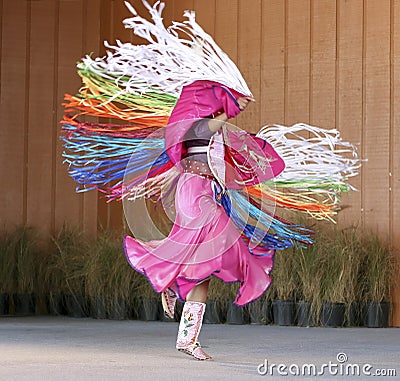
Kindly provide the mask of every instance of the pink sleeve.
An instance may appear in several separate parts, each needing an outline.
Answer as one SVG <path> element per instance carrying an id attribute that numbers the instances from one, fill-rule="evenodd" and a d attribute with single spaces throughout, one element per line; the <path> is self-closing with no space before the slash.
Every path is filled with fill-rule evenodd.
<path id="1" fill-rule="evenodd" d="M 234 117 L 238 115 L 241 111 L 239 107 L 239 105 L 235 97 L 232 93 L 227 87 L 223 86 L 213 86 L 213 92 L 215 97 L 222 103 L 222 107 L 228 118 L 229 119 Z"/>

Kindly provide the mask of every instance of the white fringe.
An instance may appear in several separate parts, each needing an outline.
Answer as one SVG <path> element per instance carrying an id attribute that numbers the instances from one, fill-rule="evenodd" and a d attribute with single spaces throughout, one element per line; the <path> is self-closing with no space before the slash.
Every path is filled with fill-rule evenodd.
<path id="1" fill-rule="evenodd" d="M 284 171 L 274 179 L 274 181 L 283 182 L 315 180 L 323 182 L 343 183 L 350 177 L 356 176 L 361 165 L 361 161 L 358 157 L 356 148 L 353 144 L 343 141 L 338 130 L 334 129 L 328 130 L 301 123 L 299 123 L 289 127 L 275 124 L 273 125 L 264 126 L 257 135 L 269 142 L 283 159 L 286 165 Z M 354 189 L 349 184 L 347 189 Z"/>
<path id="2" fill-rule="evenodd" d="M 136 200 L 140 198 L 146 198 L 155 197 L 157 198 L 162 197 L 173 184 L 173 183 L 177 178 L 180 174 L 179 170 L 175 167 L 172 168 L 163 173 L 153 177 L 148 178 L 136 186 L 134 187 L 130 187 L 128 191 L 124 190 L 122 198 L 127 200 L 132 201 Z M 128 186 L 129 181 L 125 178 L 125 182 Z"/>
<path id="3" fill-rule="evenodd" d="M 188 21 L 180 22 L 174 22 L 169 28 L 165 28 L 161 14 L 165 4 L 157 1 L 152 8 L 146 1 L 142 0 L 152 18 L 151 22 L 138 15 L 136 11 L 131 4 L 125 2 L 133 17 L 124 20 L 125 27 L 132 29 L 134 33 L 148 41 L 148 45 L 134 45 L 116 40 L 116 47 L 105 42 L 105 46 L 113 51 L 107 51 L 107 57 L 93 59 L 89 56 L 85 57 L 80 67 L 84 66 L 104 77 L 115 81 L 120 87 L 125 88 L 122 92 L 132 93 L 140 95 L 150 91 L 168 94 L 179 98 L 182 87 L 191 83 L 196 80 L 205 80 L 219 82 L 247 96 L 252 96 L 251 92 L 237 67 L 206 32 L 196 23 L 194 11 L 185 11 L 184 15 Z M 129 76 L 128 82 L 114 77 Z M 182 33 L 186 38 L 179 37 Z"/>

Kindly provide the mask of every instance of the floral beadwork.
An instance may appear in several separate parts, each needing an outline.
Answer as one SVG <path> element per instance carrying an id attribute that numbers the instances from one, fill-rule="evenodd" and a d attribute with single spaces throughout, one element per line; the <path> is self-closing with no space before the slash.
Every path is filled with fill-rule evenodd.
<path id="1" fill-rule="evenodd" d="M 194 321 L 193 313 L 192 313 L 189 311 L 185 311 L 184 318 L 183 316 L 184 327 L 183 331 L 184 337 L 187 337 L 188 333 L 188 328 L 192 327 L 194 326 L 193 319 Z M 188 315 L 190 316 L 187 316 Z"/>

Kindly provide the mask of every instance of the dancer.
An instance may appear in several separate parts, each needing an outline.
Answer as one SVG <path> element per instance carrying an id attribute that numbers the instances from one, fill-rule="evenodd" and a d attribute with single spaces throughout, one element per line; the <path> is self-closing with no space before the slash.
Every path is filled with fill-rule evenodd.
<path id="1" fill-rule="evenodd" d="M 96 189 L 105 193 L 110 200 L 134 200 L 147 196 L 163 205 L 167 196 L 174 194 L 174 224 L 168 236 L 163 239 L 144 242 L 129 236 L 124 241 L 126 257 L 133 268 L 146 276 L 156 292 L 161 293 L 164 309 L 173 318 L 176 298 L 185 302 L 179 327 L 176 348 L 200 360 L 211 359 L 200 347 L 198 337 L 201 329 L 210 277 L 215 276 L 226 282 L 239 282 L 235 304 L 243 306 L 260 297 L 269 286 L 275 250 L 282 250 L 295 244 L 306 245 L 313 243 L 309 228 L 283 220 L 269 206 L 305 212 L 316 219 L 333 219 L 342 192 L 351 189 L 347 179 L 356 174 L 359 163 L 353 145 L 342 141 L 338 132 L 301 124 L 288 127 L 276 125 L 264 127 L 255 136 L 225 123 L 243 111 L 254 99 L 237 67 L 196 22 L 193 12 L 186 12 L 187 21 L 165 28 L 161 16 L 164 4 L 158 2 L 152 7 L 144 1 L 153 21 L 144 20 L 127 2 L 133 16 L 123 22 L 139 36 L 150 41 L 147 45 L 124 44 L 118 41 L 116 46 L 106 45 L 110 50 L 104 58 L 85 57 L 77 67 L 84 84 L 77 96 L 66 95 L 66 115 L 63 122 L 65 150 L 64 157 L 69 166 L 69 173 L 78 183 L 78 192 Z M 119 119 L 123 124 L 78 121 L 81 114 Z M 304 139 L 301 131 L 308 131 L 312 139 Z"/>
<path id="2" fill-rule="evenodd" d="M 227 282 L 239 281 L 241 285 L 235 302 L 239 305 L 244 305 L 260 297 L 270 284 L 269 274 L 272 268 L 274 250 L 264 245 L 256 245 L 251 251 L 242 238 L 240 232 L 227 215 L 222 207 L 217 205 L 214 199 L 218 196 L 217 183 L 209 165 L 207 155 L 209 151 L 210 139 L 222 129 L 228 117 L 234 117 L 246 108 L 253 98 L 244 96 L 219 84 L 206 81 L 197 81 L 183 88 L 181 95 L 169 119 L 169 123 L 165 131 L 165 138 L 167 150 L 174 164 L 183 167 L 177 185 L 175 204 L 176 213 L 175 222 L 169 235 L 163 240 L 145 243 L 130 237 L 125 238 L 125 250 L 129 263 L 138 271 L 146 276 L 156 291 L 162 292 L 163 305 L 168 316 L 173 317 L 176 298 L 178 297 L 185 302 L 180 323 L 176 348 L 200 360 L 211 359 L 200 347 L 198 338 L 205 310 L 209 278 L 215 276 Z M 264 175 L 264 179 L 268 179 L 281 172 L 284 166 L 283 162 L 269 144 L 265 143 L 263 149 L 251 151 L 268 160 L 269 165 Z M 254 141 L 253 137 L 245 134 L 249 143 Z M 201 99 L 201 108 L 196 108 L 199 102 L 195 99 Z M 247 155 L 243 150 L 239 151 L 240 155 Z M 248 162 L 249 169 L 255 163 Z M 232 132 L 230 138 L 237 136 Z M 208 115 L 203 119 L 197 118 Z M 211 149 L 210 154 L 215 158 Z M 254 178 L 253 182 L 261 179 Z"/>

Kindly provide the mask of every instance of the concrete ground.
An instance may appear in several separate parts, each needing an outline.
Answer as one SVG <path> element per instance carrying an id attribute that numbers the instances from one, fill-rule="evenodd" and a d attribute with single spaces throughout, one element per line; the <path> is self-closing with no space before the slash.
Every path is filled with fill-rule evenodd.
<path id="1" fill-rule="evenodd" d="M 122 321 L 84 319 L 76 319 L 65 317 L 4 317 L 0 318 L 0 381 L 27 380 L 31 381 L 96 380 L 226 380 L 233 381 L 270 379 L 275 380 L 355 379 L 360 380 L 377 379 L 400 380 L 400 329 L 336 328 L 313 328 L 243 325 L 204 325 L 200 337 L 204 350 L 215 357 L 212 361 L 199 362 L 175 350 L 174 345 L 178 323 L 164 322 Z M 392 374 L 396 372 L 395 376 L 373 376 L 379 372 Z M 313 367 L 322 374 L 312 378 Z M 355 377 L 345 376 L 346 370 Z M 358 368 L 361 374 L 356 376 Z"/>

